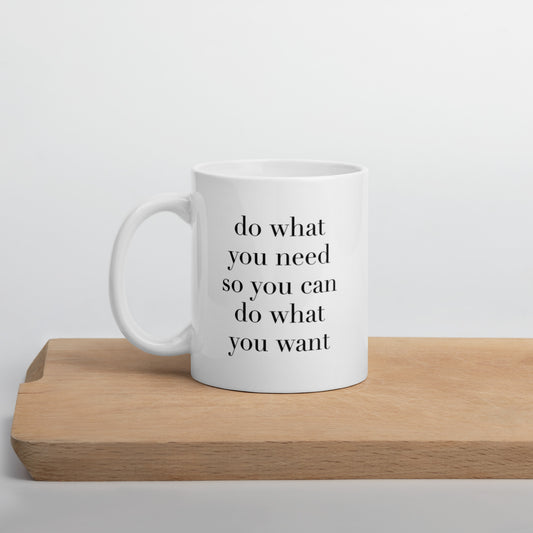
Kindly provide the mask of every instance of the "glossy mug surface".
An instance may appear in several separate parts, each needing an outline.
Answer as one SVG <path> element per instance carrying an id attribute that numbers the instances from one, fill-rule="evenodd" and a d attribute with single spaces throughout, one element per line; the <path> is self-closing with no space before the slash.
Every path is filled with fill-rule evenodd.
<path id="1" fill-rule="evenodd" d="M 367 378 L 367 216 L 368 176 L 365 168 L 347 163 L 288 160 L 244 160 L 200 164 L 193 168 L 193 193 L 186 197 L 170 193 L 157 196 L 137 208 L 125 220 L 115 242 L 110 269 L 110 296 L 114 316 L 122 332 L 131 343 L 144 351 L 159 355 L 191 354 L 191 374 L 195 380 L 211 386 L 242 391 L 278 393 L 312 392 L 348 387 Z M 191 225 L 193 233 L 192 323 L 173 339 L 161 341 L 143 330 L 134 320 L 129 310 L 124 289 L 123 267 L 127 248 L 136 229 L 147 217 L 162 211 L 171 211 Z"/>

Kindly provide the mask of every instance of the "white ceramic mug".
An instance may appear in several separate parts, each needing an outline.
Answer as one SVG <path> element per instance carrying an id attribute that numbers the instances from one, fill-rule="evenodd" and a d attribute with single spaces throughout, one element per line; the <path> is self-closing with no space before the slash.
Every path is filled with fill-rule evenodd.
<path id="1" fill-rule="evenodd" d="M 289 160 L 244 160 L 200 164 L 193 168 L 194 192 L 186 197 L 171 193 L 157 196 L 137 208 L 125 220 L 115 241 L 110 268 L 110 296 L 114 316 L 122 332 L 131 343 L 149 353 L 161 355 L 191 354 L 191 374 L 194 379 L 207 385 L 243 391 L 285 393 L 321 391 L 346 387 L 363 381 L 367 376 L 367 208 L 368 175 L 365 168 L 347 163 Z M 145 332 L 132 318 L 125 295 L 123 271 L 125 255 L 131 239 L 138 226 L 151 215 L 164 211 L 174 212 L 193 227 L 192 323 L 172 340 L 160 340 Z"/>

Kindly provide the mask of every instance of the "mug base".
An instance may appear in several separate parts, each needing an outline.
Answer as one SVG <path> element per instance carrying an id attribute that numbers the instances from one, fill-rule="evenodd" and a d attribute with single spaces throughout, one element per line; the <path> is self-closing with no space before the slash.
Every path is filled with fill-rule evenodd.
<path id="1" fill-rule="evenodd" d="M 300 394 L 318 392 L 324 392 L 348 388 L 359 384 L 365 381 L 368 377 L 368 373 L 358 378 L 353 379 L 344 384 L 319 386 L 315 387 L 273 387 L 244 387 L 233 384 L 226 384 L 228 385 L 213 382 L 207 379 L 201 378 L 192 373 L 191 372 L 191 377 L 196 381 L 204 385 L 220 389 L 244 392 L 267 394 Z"/>

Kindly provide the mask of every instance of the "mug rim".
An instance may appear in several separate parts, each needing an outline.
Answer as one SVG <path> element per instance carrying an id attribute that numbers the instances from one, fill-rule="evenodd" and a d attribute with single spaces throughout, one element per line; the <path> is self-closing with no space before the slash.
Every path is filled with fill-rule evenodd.
<path id="1" fill-rule="evenodd" d="M 368 169 L 361 165 L 342 161 L 307 159 L 281 158 L 252 158 L 250 159 L 220 160 L 200 163 L 195 164 L 192 168 L 193 174 L 220 178 L 264 180 L 287 179 L 328 179 L 357 174 L 365 175 Z M 267 172 L 267 167 L 277 167 L 277 172 Z M 263 171 L 250 171 L 249 168 L 259 168 L 263 167 Z M 292 172 L 288 170 L 284 172 L 280 169 L 292 167 Z M 241 166 L 241 169 L 231 171 L 232 166 L 234 170 Z M 306 168 L 315 170 L 305 170 Z"/>

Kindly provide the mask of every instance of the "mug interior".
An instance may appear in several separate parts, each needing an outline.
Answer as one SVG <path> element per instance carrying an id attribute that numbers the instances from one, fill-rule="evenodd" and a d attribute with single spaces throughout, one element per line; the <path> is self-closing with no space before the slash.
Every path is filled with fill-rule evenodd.
<path id="1" fill-rule="evenodd" d="M 363 171 L 363 167 L 349 163 L 305 160 L 266 160 L 242 160 L 214 162 L 198 164 L 193 168 L 194 172 L 213 176 L 239 178 L 291 178 L 314 177 L 330 177 L 356 173 Z"/>

